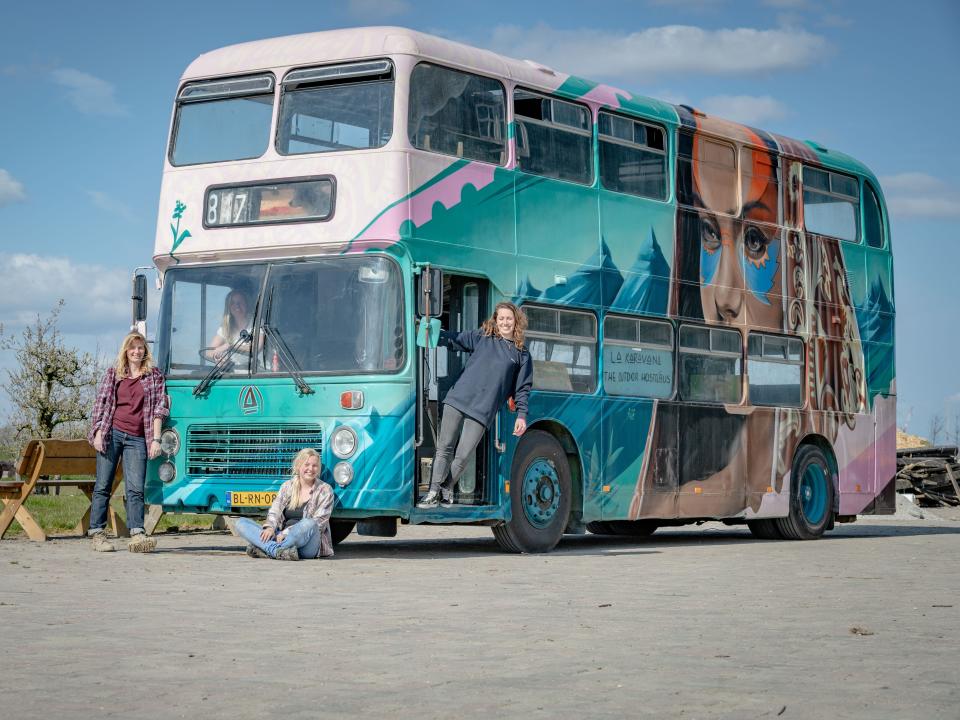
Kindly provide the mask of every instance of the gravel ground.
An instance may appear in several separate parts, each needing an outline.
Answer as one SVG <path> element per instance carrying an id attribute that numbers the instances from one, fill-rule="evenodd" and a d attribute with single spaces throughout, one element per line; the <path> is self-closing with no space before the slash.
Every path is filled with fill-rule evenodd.
<path id="1" fill-rule="evenodd" d="M 0 541 L 0 636 L 7 647 L 0 660 L 0 718 L 151 717 L 155 718 L 482 717 L 565 718 L 960 718 L 960 671 L 956 645 L 960 623 L 960 522 L 939 518 L 869 519 L 835 530 L 816 543 L 756 541 L 745 530 L 716 524 L 660 531 L 646 540 L 571 535 L 550 555 L 517 556 L 499 552 L 487 528 L 401 528 L 397 539 L 349 537 L 332 560 L 291 563 L 249 559 L 239 539 L 215 531 L 161 537 L 158 551 L 149 555 L 93 553 L 81 539 Z"/>

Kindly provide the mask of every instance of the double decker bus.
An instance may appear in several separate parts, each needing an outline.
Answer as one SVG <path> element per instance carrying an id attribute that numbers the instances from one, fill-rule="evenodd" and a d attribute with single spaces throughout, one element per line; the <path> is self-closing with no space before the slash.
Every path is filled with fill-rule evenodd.
<path id="1" fill-rule="evenodd" d="M 331 524 L 336 543 L 351 532 L 392 537 L 400 524 L 486 524 L 506 551 L 548 552 L 566 532 L 646 536 L 660 527 L 711 519 L 747 526 L 761 538 L 814 539 L 840 522 L 894 510 L 895 434 L 894 305 L 890 236 L 883 196 L 874 174 L 847 155 L 518 60 L 406 29 L 379 27 L 304 34 L 231 46 L 202 55 L 187 68 L 177 89 L 163 176 L 154 259 L 163 287 L 156 346 L 171 402 L 161 458 L 151 464 L 146 499 L 172 512 L 262 513 L 301 447 L 317 447 L 337 499 Z M 414 505 L 429 481 L 439 406 L 470 358 L 432 344 L 416 323 L 463 331 L 477 327 L 503 298 L 524 307 L 535 374 L 525 435 L 514 438 L 511 409 L 504 406 L 455 488 L 455 505 L 425 510 Z"/>

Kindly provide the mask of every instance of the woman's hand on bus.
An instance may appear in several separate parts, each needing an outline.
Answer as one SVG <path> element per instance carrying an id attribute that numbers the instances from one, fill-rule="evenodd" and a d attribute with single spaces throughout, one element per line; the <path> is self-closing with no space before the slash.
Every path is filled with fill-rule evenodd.
<path id="1" fill-rule="evenodd" d="M 526 420 L 523 418 L 516 418 L 513 434 L 518 437 L 523 435 L 526 430 L 527 426 Z"/>
<path id="2" fill-rule="evenodd" d="M 274 538 L 275 532 L 273 528 L 267 527 L 262 529 L 260 536 L 262 541 L 267 542 Z"/>

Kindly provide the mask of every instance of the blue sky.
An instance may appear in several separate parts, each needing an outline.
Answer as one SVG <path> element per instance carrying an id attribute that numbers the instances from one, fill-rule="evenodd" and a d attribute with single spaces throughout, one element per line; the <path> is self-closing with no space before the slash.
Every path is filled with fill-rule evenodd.
<path id="1" fill-rule="evenodd" d="M 149 263 L 154 236 L 161 169 L 174 92 L 182 71 L 198 54 L 224 45 L 281 35 L 360 25 L 397 24 L 437 34 L 670 101 L 689 103 L 711 112 L 801 139 L 813 139 L 859 158 L 879 175 L 891 212 L 896 273 L 899 425 L 927 435 L 933 415 L 943 414 L 951 431 L 960 414 L 960 374 L 953 371 L 960 346 L 955 315 L 960 248 L 956 229 L 960 220 L 960 137 L 952 125 L 960 110 L 956 84 L 960 71 L 960 4 L 953 0 L 916 0 L 907 4 L 830 0 L 635 0 L 462 3 L 404 0 L 249 2 L 55 2 L 7 3 L 0 30 L 0 321 L 9 333 L 66 298 L 62 327 L 71 345 L 113 353 L 129 321 L 129 277 L 132 267 Z M 0 397 L 0 418 L 7 413 L 8 401 Z M 0 353 L 0 368 L 10 364 L 10 355 Z"/>

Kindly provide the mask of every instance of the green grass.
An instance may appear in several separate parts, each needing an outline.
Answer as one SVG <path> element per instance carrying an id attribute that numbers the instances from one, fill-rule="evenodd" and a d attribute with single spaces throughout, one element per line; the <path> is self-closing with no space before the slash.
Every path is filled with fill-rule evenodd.
<path id="1" fill-rule="evenodd" d="M 88 505 L 88 501 L 82 491 L 73 487 L 63 487 L 60 495 L 31 495 L 24 504 L 47 535 L 60 535 L 72 533 Z M 164 532 L 173 527 L 180 530 L 191 529 L 211 529 L 214 517 L 210 515 L 185 514 L 165 514 L 156 528 L 156 533 Z M 121 487 L 112 499 L 111 506 L 125 521 L 126 517 Z M 6 539 L 25 534 L 19 523 L 15 521 L 5 535 Z"/>

